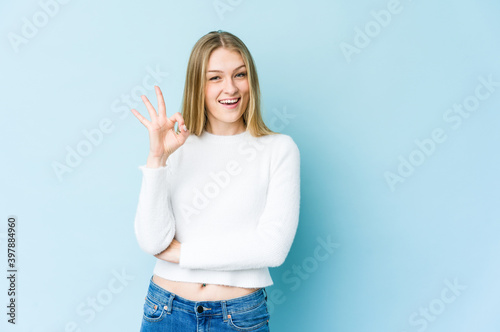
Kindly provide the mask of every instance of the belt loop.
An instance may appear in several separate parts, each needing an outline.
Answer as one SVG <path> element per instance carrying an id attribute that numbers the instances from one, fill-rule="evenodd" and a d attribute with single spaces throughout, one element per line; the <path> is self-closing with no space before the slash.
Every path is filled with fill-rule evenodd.
<path id="1" fill-rule="evenodd" d="M 223 321 L 226 322 L 227 322 L 228 318 L 227 317 L 227 313 L 226 302 L 227 301 L 223 300 L 221 302 L 222 307 L 222 311 Z"/>
<path id="2" fill-rule="evenodd" d="M 168 303 L 167 314 L 171 314 L 171 313 L 173 306 L 173 302 L 175 295 L 176 294 L 172 293 L 171 294 L 169 298 Z"/>
<path id="3" fill-rule="evenodd" d="M 266 287 L 262 288 L 265 293 L 265 299 L 267 302 L 267 290 L 266 292 L 265 288 Z"/>

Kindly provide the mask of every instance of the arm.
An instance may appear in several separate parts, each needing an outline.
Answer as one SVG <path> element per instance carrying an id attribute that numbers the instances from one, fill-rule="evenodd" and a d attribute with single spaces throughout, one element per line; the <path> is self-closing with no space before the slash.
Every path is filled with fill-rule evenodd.
<path id="1" fill-rule="evenodd" d="M 175 221 L 172 212 L 169 191 L 169 182 L 170 168 L 166 166 L 151 168 L 146 165 L 138 167 L 142 170 L 143 176 L 138 205 L 135 218 L 134 225 L 135 234 L 139 245 L 142 250 L 150 254 L 154 255 L 159 253 L 169 246 L 175 235 Z"/>
<path id="2" fill-rule="evenodd" d="M 215 270 L 226 271 L 280 266 L 284 261 L 290 249 L 294 239 L 299 219 L 300 191 L 300 154 L 297 146 L 290 137 L 286 136 L 275 148 L 272 155 L 269 185 L 267 193 L 266 205 L 255 229 L 250 233 L 243 233 L 229 230 L 216 236 L 193 242 L 181 242 L 179 265 L 186 268 Z"/>
<path id="3" fill-rule="evenodd" d="M 176 150 L 184 144 L 190 134 L 181 113 L 177 112 L 167 119 L 164 99 L 159 87 L 155 86 L 158 103 L 158 113 L 145 95 L 141 96 L 148 110 L 151 120 L 150 122 L 136 110 L 130 110 L 147 129 L 149 133 L 150 146 L 147 164 L 139 167 L 143 174 L 142 184 L 134 224 L 134 231 L 140 247 L 145 252 L 155 255 L 167 248 L 175 235 L 175 223 L 171 206 L 169 190 L 170 165 L 167 160 Z M 176 121 L 181 129 L 178 134 L 174 129 Z"/>

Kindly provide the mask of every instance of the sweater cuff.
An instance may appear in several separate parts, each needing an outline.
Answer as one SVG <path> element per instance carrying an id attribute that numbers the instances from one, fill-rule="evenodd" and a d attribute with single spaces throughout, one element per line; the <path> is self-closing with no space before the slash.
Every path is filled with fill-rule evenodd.
<path id="1" fill-rule="evenodd" d="M 167 165 L 155 168 L 146 167 L 148 166 L 146 165 L 142 165 L 138 167 L 138 168 L 144 172 L 148 172 L 153 173 L 156 171 L 160 171 L 165 170 L 167 169 Z"/>
<path id="2" fill-rule="evenodd" d="M 169 167 L 165 166 L 164 166 L 156 168 L 150 168 L 145 165 L 142 165 L 138 167 L 142 172 L 144 177 L 146 177 L 149 181 L 149 179 L 154 181 L 154 180 L 162 178 L 164 179 L 167 173 Z"/>

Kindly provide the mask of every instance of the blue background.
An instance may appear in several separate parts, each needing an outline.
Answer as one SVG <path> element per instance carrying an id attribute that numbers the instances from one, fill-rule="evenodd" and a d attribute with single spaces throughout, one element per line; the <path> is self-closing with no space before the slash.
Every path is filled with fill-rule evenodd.
<path id="1" fill-rule="evenodd" d="M 16 327 L 7 323 L 7 279 L 0 281 L 1 331 L 139 331 L 143 302 L 156 259 L 139 250 L 132 228 L 141 181 L 139 166 L 146 162 L 149 145 L 147 132 L 124 101 L 127 95 L 142 115 L 149 116 L 139 97 L 143 92 L 155 102 L 154 90 L 143 87 L 143 79 L 154 70 L 166 100 L 168 114 L 179 112 L 188 57 L 195 42 L 209 31 L 221 29 L 234 33 L 244 41 L 255 59 L 262 89 L 264 118 L 272 129 L 292 136 L 301 151 L 301 211 L 298 233 L 285 264 L 270 270 L 275 284 L 269 288 L 272 331 L 476 331 L 500 331 L 499 195 L 500 85 L 499 3 L 495 1 L 238 1 L 71 1 L 57 6 L 47 1 L 3 1 L 0 7 L 1 37 L 0 88 L 2 171 L 0 246 L 2 271 L 6 271 L 7 215 L 17 215 L 18 306 Z M 69 149 L 90 148 L 77 166 L 58 177 L 53 163 L 65 164 Z M 85 135 L 106 121 L 111 129 L 92 145 Z M 476 107 L 458 120 L 452 106 L 466 102 Z M 430 143 L 434 129 L 441 130 L 441 142 Z M 401 180 L 392 185 L 387 180 L 388 171 Z M 418 165 L 411 171 L 400 165 L 411 161 Z M 428 155 L 414 141 L 426 142 Z M 25 27 L 37 21 L 38 32 Z M 493 81 L 487 90 L 481 79 Z M 332 242 L 329 252 L 320 244 Z M 477 91 L 483 99 L 474 105 Z"/>

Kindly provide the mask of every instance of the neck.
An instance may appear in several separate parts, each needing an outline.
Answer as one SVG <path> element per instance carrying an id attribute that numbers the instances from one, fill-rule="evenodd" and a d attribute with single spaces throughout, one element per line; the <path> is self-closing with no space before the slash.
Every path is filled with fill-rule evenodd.
<path id="1" fill-rule="evenodd" d="M 227 136 L 240 134 L 246 131 L 246 128 L 242 121 L 240 123 L 223 126 L 212 126 L 208 121 L 205 131 L 213 135 L 226 136 Z"/>

